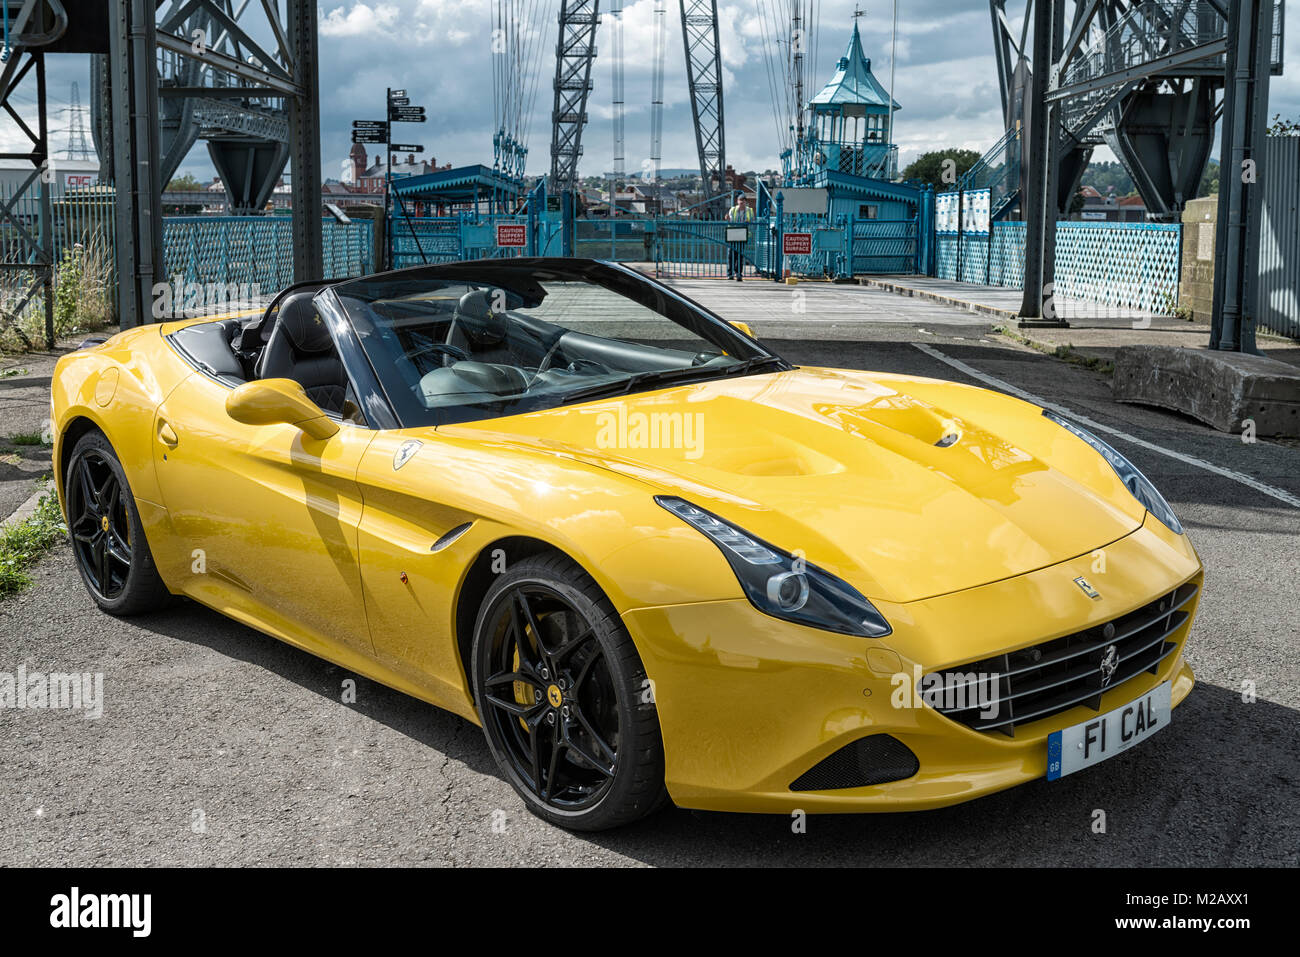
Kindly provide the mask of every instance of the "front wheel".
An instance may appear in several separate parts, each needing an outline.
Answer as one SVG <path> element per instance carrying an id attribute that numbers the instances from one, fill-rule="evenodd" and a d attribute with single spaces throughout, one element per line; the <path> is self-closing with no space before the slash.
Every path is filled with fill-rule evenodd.
<path id="1" fill-rule="evenodd" d="M 650 684 L 636 650 L 616 611 L 591 577 L 563 555 L 528 558 L 501 575 L 486 595 L 475 629 L 472 666 L 476 703 L 490 748 L 500 768 L 530 810 L 550 822 L 574 830 L 599 831 L 630 823 L 652 812 L 665 801 L 663 748 Z"/>

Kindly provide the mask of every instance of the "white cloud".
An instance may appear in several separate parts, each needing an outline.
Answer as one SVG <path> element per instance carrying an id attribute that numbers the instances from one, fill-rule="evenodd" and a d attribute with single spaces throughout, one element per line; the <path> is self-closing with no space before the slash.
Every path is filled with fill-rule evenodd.
<path id="1" fill-rule="evenodd" d="M 341 38 L 353 39 L 364 37 L 391 37 L 401 11 L 394 3 L 381 3 L 371 6 L 365 3 L 356 3 L 347 10 L 341 7 L 319 13 L 319 37 L 328 39 Z"/>
<path id="2" fill-rule="evenodd" d="M 493 122 L 492 18 L 499 0 L 320 0 L 322 159 L 326 175 L 335 175 L 349 148 L 352 119 L 382 117 L 384 87 L 406 87 L 413 103 L 425 105 L 429 122 L 402 128 L 402 139 L 425 144 L 425 155 L 456 164 L 491 163 Z M 900 6 L 896 95 L 903 107 L 895 129 L 904 161 L 926 150 L 954 145 L 984 151 L 999 137 L 1003 128 L 986 0 L 910 0 Z M 723 53 L 728 159 L 740 169 L 778 167 L 778 139 L 767 72 L 771 51 L 764 46 L 758 15 L 760 3 L 780 16 L 786 5 L 776 0 L 720 0 L 720 33 Z M 824 0 L 809 43 L 809 97 L 829 78 L 847 42 L 857 4 L 868 11 L 858 22 L 865 50 L 883 84 L 889 79 L 891 31 L 889 0 Z M 623 5 L 627 168 L 635 169 L 649 152 L 654 0 L 633 0 Z M 678 0 L 666 0 L 666 30 L 663 149 L 664 167 L 694 167 L 697 163 L 688 96 Z M 530 173 L 548 170 L 557 4 L 554 0 L 523 0 L 516 7 L 536 13 L 529 30 L 540 56 L 528 82 L 535 94 L 531 114 Z M 591 98 L 582 169 L 589 174 L 607 171 L 612 161 L 610 3 L 604 0 Z M 1300 30 L 1290 30 L 1286 41 L 1289 74 L 1271 79 L 1270 112 L 1300 119 Z M 72 79 L 80 80 L 83 105 L 90 87 L 86 57 L 66 56 L 49 58 L 50 96 L 57 111 Z M 202 177 L 212 174 L 201 143 L 182 167 Z M 0 148 L 25 148 L 17 128 L 0 132 Z M 17 101 L 16 108 L 30 121 L 34 112 L 34 95 Z M 67 135 L 59 131 L 51 144 L 60 151 Z M 254 2 L 246 19 L 253 19 L 259 5 Z M 57 128 L 65 114 L 52 115 Z"/>

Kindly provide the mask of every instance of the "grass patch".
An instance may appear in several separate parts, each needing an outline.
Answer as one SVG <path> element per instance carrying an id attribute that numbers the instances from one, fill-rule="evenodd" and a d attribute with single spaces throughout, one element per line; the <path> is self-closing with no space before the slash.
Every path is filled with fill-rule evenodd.
<path id="1" fill-rule="evenodd" d="M 111 247 L 102 228 L 96 227 L 85 240 L 66 247 L 55 266 L 52 308 L 55 340 L 100 330 L 115 323 L 115 269 Z M 45 302 L 43 293 L 38 292 L 27 303 L 19 315 L 0 307 L 0 352 L 28 352 L 45 349 Z M 33 274 L 18 269 L 0 278 L 0 299 L 17 300 L 37 277 Z"/>
<path id="2" fill-rule="evenodd" d="M 12 445 L 17 446 L 39 446 L 47 444 L 42 439 L 41 433 L 37 432 L 28 432 L 26 433 L 16 433 L 10 436 L 7 441 Z"/>
<path id="3" fill-rule="evenodd" d="M 1081 354 L 1075 350 L 1072 344 L 1052 346 L 1041 343 L 1022 335 L 1012 328 L 1000 325 L 993 327 L 992 332 L 1013 340 L 1034 350 L 1072 365 L 1087 369 L 1109 377 L 1114 374 L 1114 362 L 1108 359 Z"/>
<path id="4" fill-rule="evenodd" d="M 25 368 L 9 368 L 7 369 L 0 370 L 0 379 L 11 378 L 26 374 L 28 370 Z"/>
<path id="5" fill-rule="evenodd" d="M 53 490 L 47 487 L 39 500 L 35 513 L 22 521 L 0 526 L 0 599 L 12 597 L 28 587 L 32 581 L 27 570 L 33 565 L 55 544 L 67 534 L 62 514 Z"/>

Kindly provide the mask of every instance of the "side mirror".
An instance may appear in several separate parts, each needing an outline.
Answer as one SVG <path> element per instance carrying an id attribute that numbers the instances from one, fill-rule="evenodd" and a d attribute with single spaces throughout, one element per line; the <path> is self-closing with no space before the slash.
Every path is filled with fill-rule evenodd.
<path id="1" fill-rule="evenodd" d="M 250 425 L 265 425 L 281 423 L 293 425 L 315 439 L 328 439 L 339 431 L 339 426 L 308 398 L 301 385 L 293 380 L 281 378 L 253 380 L 236 388 L 228 396 L 225 404 L 228 415 L 236 421 Z"/>
<path id="2" fill-rule="evenodd" d="M 757 338 L 749 324 L 743 321 L 733 320 L 729 320 L 731 325 L 738 330 L 751 338 L 755 339 Z"/>

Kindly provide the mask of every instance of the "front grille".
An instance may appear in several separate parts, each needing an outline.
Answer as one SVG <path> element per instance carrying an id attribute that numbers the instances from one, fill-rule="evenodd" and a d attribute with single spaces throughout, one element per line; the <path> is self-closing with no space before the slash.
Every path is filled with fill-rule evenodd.
<path id="1" fill-rule="evenodd" d="M 789 786 L 792 791 L 821 791 L 863 787 L 907 778 L 916 774 L 920 765 L 914 753 L 900 741 L 887 734 L 877 734 L 857 740 L 841 748 L 808 770 Z"/>
<path id="2" fill-rule="evenodd" d="M 1145 672 L 1155 674 L 1161 662 L 1178 648 L 1173 637 L 1190 617 L 1185 608 L 1198 592 L 1198 584 L 1191 582 L 1127 615 L 1069 636 L 926 675 L 919 690 L 921 698 L 946 716 L 978 731 L 1014 735 L 1015 726 L 1040 720 L 1081 705 L 1100 711 L 1102 694 Z"/>

